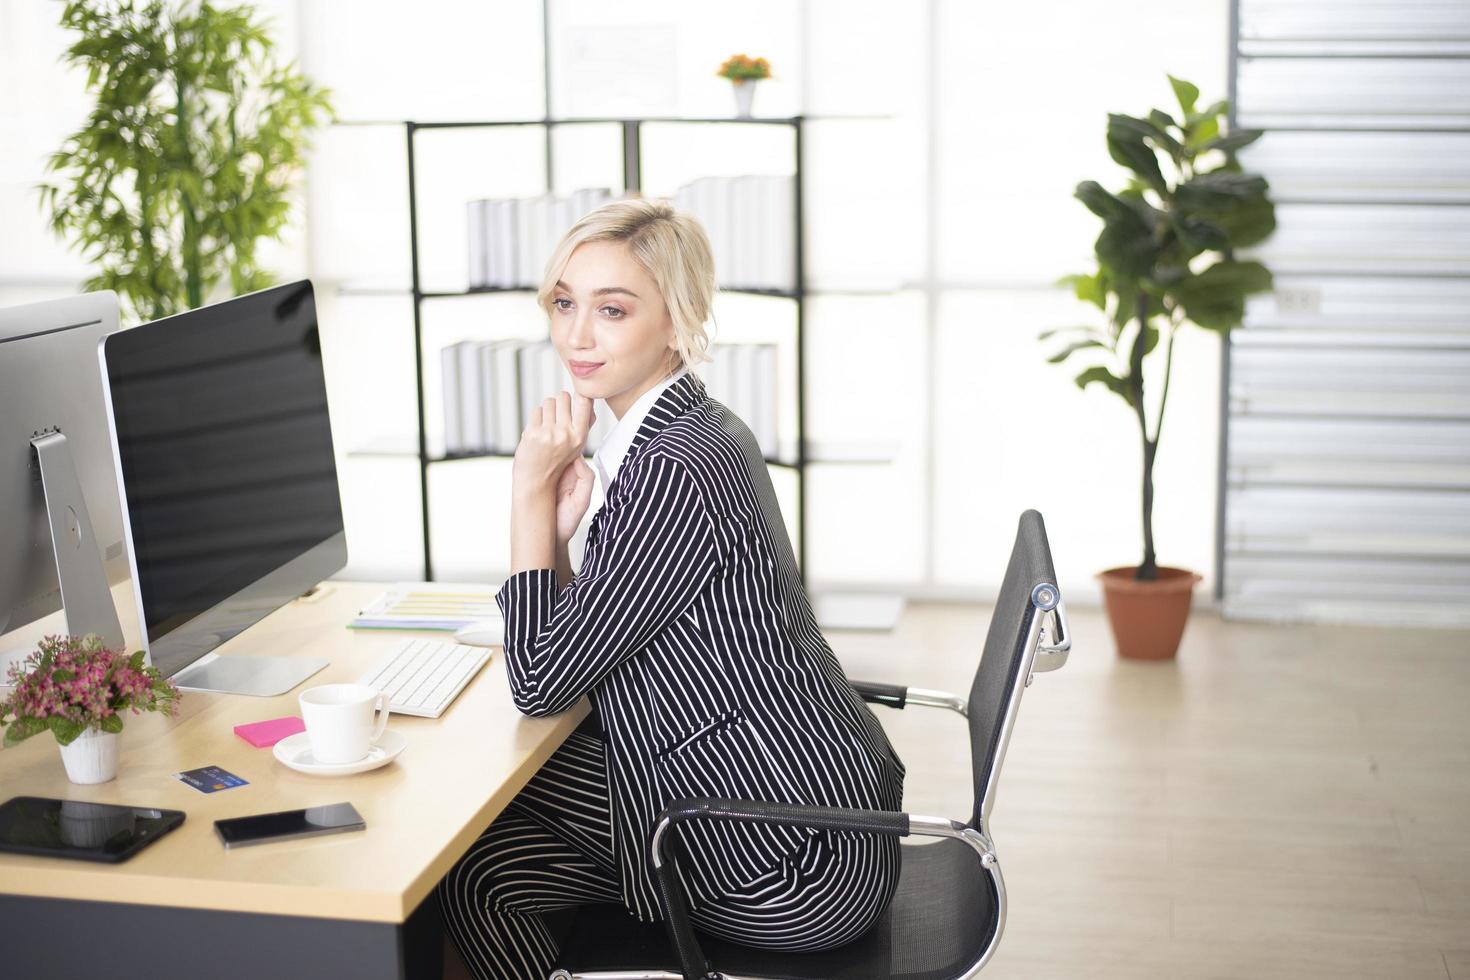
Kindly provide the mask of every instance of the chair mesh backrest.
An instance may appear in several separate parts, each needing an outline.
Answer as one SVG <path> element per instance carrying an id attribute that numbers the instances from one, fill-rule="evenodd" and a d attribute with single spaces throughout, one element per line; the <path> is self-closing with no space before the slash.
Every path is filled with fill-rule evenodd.
<path id="1" fill-rule="evenodd" d="M 968 706 L 975 798 L 972 826 L 979 828 L 985 804 L 984 796 L 993 770 L 1000 763 L 1001 737 L 1012 693 L 1024 660 L 1027 636 L 1036 611 L 1032 601 L 1032 590 L 1041 583 L 1057 584 L 1042 517 L 1035 509 L 1022 513 L 1017 535 L 987 634 L 980 663 L 970 691 Z"/>

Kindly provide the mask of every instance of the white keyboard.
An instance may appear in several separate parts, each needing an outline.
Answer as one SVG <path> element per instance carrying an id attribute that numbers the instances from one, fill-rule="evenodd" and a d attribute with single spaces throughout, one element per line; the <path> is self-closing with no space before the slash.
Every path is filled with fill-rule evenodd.
<path id="1" fill-rule="evenodd" d="M 490 659 L 492 649 L 413 637 L 400 642 L 375 667 L 360 678 L 359 682 L 390 694 L 390 712 L 425 717 L 438 718 L 469 681 Z"/>

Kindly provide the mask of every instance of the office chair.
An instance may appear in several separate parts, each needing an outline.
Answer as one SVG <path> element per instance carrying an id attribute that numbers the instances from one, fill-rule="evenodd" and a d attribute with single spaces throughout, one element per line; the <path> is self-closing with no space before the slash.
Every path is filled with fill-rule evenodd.
<path id="1" fill-rule="evenodd" d="M 579 911 L 551 980 L 949 980 L 974 977 L 992 958 L 1006 921 L 1006 890 L 988 826 L 1001 766 L 1023 692 L 1035 672 L 1054 670 L 1065 664 L 1072 641 L 1040 513 L 1030 509 L 1023 514 L 968 699 L 942 692 L 882 683 L 852 682 L 866 701 L 900 709 L 910 704 L 950 708 L 969 719 L 975 801 L 970 822 L 902 813 L 723 799 L 686 799 L 673 802 L 659 816 L 652 835 L 650 861 L 659 886 L 665 925 L 636 923 L 619 905 L 586 906 Z M 941 838 L 932 844 L 901 847 L 902 865 L 896 893 L 887 910 L 866 934 L 842 948 L 811 952 L 754 949 L 694 934 L 675 868 L 676 826 L 688 820 L 729 820 Z"/>

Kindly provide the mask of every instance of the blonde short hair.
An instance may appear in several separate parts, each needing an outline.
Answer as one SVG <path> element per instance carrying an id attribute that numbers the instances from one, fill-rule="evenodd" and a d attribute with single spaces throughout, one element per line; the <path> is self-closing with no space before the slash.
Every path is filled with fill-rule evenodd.
<path id="1" fill-rule="evenodd" d="M 626 198 L 609 202 L 585 214 L 567 231 L 550 256 L 537 297 L 538 304 L 550 317 L 556 286 L 574 249 L 586 242 L 625 242 L 633 258 L 656 284 L 670 314 L 682 363 L 691 368 L 709 359 L 710 338 L 704 324 L 711 319 L 716 280 L 711 247 L 703 227 L 693 215 L 679 211 L 665 199 Z"/>

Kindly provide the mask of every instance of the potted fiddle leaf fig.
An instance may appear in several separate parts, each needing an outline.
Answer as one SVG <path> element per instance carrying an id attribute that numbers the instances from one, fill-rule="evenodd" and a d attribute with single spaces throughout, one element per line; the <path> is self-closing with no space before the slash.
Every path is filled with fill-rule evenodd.
<path id="1" fill-rule="evenodd" d="M 1264 241 L 1276 226 L 1266 178 L 1244 171 L 1235 154 L 1261 136 L 1260 130 L 1239 129 L 1222 133 L 1221 120 L 1230 106 L 1223 100 L 1197 109 L 1199 91 L 1192 83 L 1168 76 L 1178 102 L 1179 118 L 1156 108 L 1145 117 L 1109 114 L 1107 144 L 1111 157 L 1132 173 L 1125 187 L 1113 193 L 1094 181 L 1080 182 L 1074 195 L 1104 223 L 1094 247 L 1097 269 L 1059 281 L 1100 312 L 1103 323 L 1044 331 L 1040 339 L 1061 344 L 1048 361 L 1084 365 L 1074 379 L 1080 389 L 1098 383 L 1119 397 L 1136 425 L 1141 448 L 1142 559 L 1138 565 L 1108 569 L 1099 574 L 1110 624 L 1121 657 L 1163 660 L 1175 656 L 1188 615 L 1197 572 L 1157 563 L 1152 521 L 1155 503 L 1154 471 L 1171 382 L 1175 336 L 1188 323 L 1224 336 L 1242 321 L 1247 295 L 1272 289 L 1272 274 L 1259 262 L 1239 258 L 1235 250 Z M 1150 386 L 1159 385 L 1157 398 L 1145 399 L 1145 365 Z"/>

